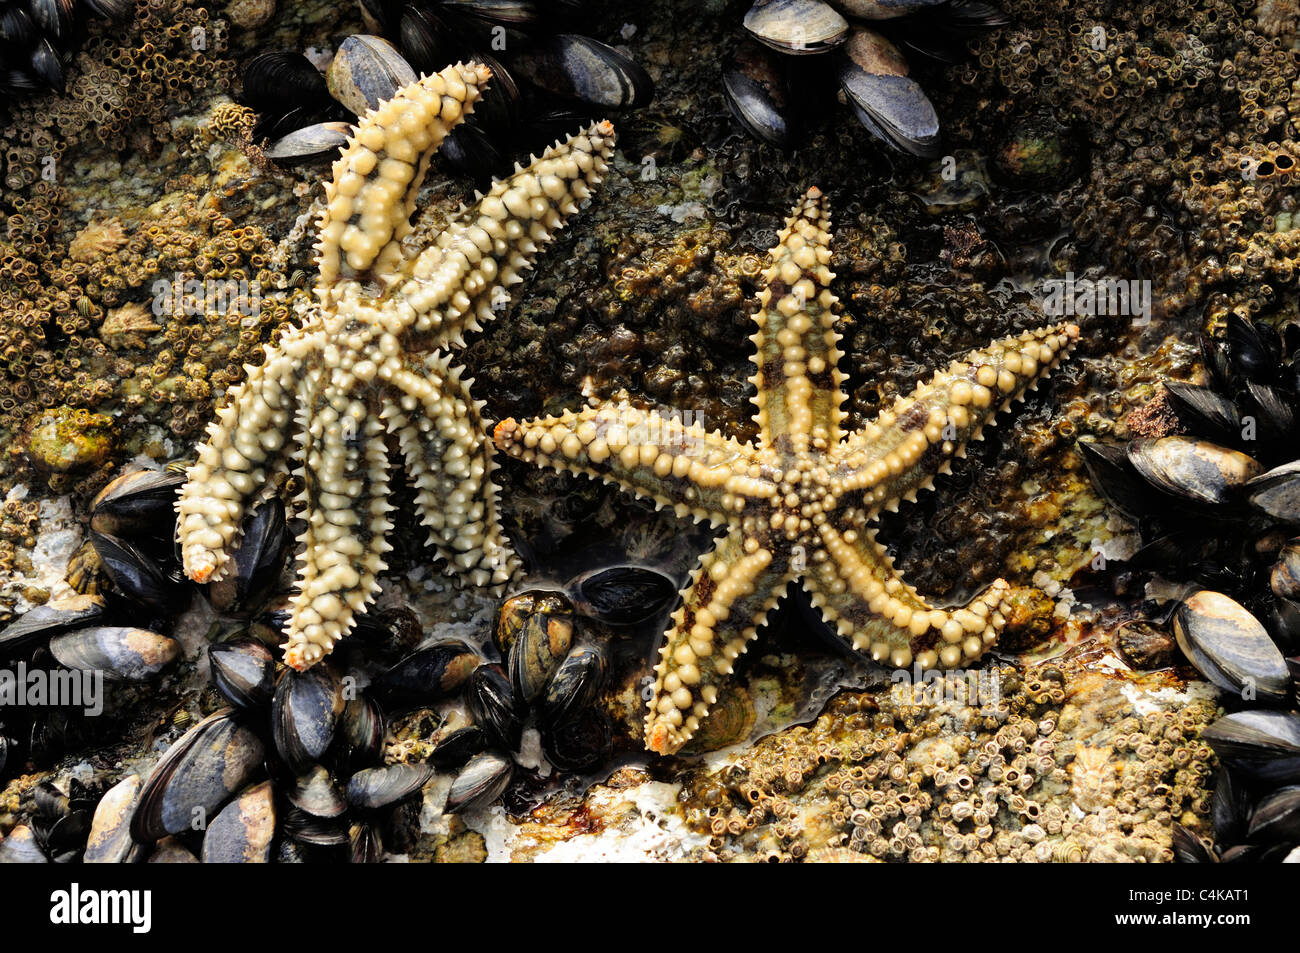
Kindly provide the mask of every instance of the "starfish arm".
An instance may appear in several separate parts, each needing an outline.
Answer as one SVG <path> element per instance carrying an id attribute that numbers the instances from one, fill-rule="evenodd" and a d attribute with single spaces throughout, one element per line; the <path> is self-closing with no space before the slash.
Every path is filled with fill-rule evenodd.
<path id="1" fill-rule="evenodd" d="M 494 183 L 490 190 L 449 224 L 433 245 L 412 259 L 391 299 L 398 329 L 414 331 L 427 349 L 462 343 L 462 333 L 476 330 L 510 299 L 506 289 L 522 281 L 521 272 L 531 267 L 536 257 L 601 180 L 613 155 L 615 136 L 611 123 L 598 122 L 552 146 L 525 168 L 517 166 L 514 175 Z"/>
<path id="2" fill-rule="evenodd" d="M 964 456 L 967 442 L 982 439 L 983 427 L 992 423 L 997 413 L 1025 396 L 1062 361 L 1079 335 L 1078 326 L 1064 324 L 1014 335 L 967 354 L 915 390 L 843 442 L 830 454 L 839 497 L 859 494 L 868 515 L 886 507 L 895 510 L 900 499 L 914 500 L 919 489 L 932 487 L 934 474 L 949 471 L 951 457 Z"/>
<path id="3" fill-rule="evenodd" d="M 1000 578 L 965 608 L 953 610 L 933 609 L 902 579 L 884 548 L 876 540 L 874 530 L 841 530 L 827 521 L 818 527 L 824 549 L 813 560 L 802 581 L 814 604 L 853 649 L 878 661 L 903 669 L 915 663 L 924 669 L 939 667 L 951 668 L 978 658 L 994 643 L 1005 624 L 1003 601 L 1010 587 Z"/>
<path id="4" fill-rule="evenodd" d="M 319 271 L 316 288 L 325 299 L 342 279 L 354 279 L 368 273 L 383 277 L 399 271 L 404 258 L 400 242 L 411 230 L 409 219 L 430 159 L 448 133 L 473 109 L 492 73 L 483 64 L 455 64 L 405 87 L 362 117 L 341 155 L 332 165 L 332 181 L 325 184 L 326 205 L 318 221 L 317 263 Z"/>
<path id="5" fill-rule="evenodd" d="M 718 697 L 719 689 L 732 672 L 735 661 L 744 652 L 793 577 L 785 553 L 763 547 L 739 525 L 717 541 L 714 550 L 704 555 L 682 595 L 682 602 L 672 615 L 672 625 L 660 650 L 654 691 L 646 721 L 645 736 L 647 748 L 662 754 L 674 753 L 690 740 Z"/>
<path id="6" fill-rule="evenodd" d="M 764 476 L 754 448 L 700 426 L 621 403 L 604 402 L 596 407 L 523 422 L 508 419 L 497 424 L 493 436 L 497 447 L 511 456 L 540 465 L 596 477 L 653 500 L 657 507 L 671 506 L 677 514 L 720 525 L 742 510 L 747 499 L 769 497 L 777 491 L 772 481 Z"/>
<path id="7" fill-rule="evenodd" d="M 831 292 L 829 213 L 821 191 L 813 187 L 796 206 L 771 253 L 773 262 L 763 275 L 767 286 L 758 294 L 759 308 L 754 318 L 759 330 L 754 335 L 756 372 L 750 379 L 757 389 L 754 399 L 761 446 L 787 453 L 824 452 L 842 440 L 844 374 L 838 369 L 840 336 L 834 331 L 836 297 Z"/>
<path id="8" fill-rule="evenodd" d="M 303 486 L 299 498 L 306 527 L 299 539 L 298 591 L 292 598 L 284 648 L 286 664 L 300 671 L 318 662 L 352 627 L 356 614 L 364 610 L 378 589 L 377 575 L 386 568 L 382 555 L 391 548 L 386 540 L 389 522 L 387 456 L 382 424 L 376 420 L 363 400 L 349 396 L 324 379 L 329 371 L 310 371 L 301 382 L 299 400 L 300 466 L 296 473 Z"/>
<path id="9" fill-rule="evenodd" d="M 507 582 L 519 569 L 519 561 L 500 529 L 498 514 L 499 489 L 490 478 L 495 465 L 481 414 L 483 403 L 472 398 L 468 389 L 473 380 L 461 380 L 462 368 L 452 368 L 450 358 L 432 354 L 420 369 L 408 368 L 394 377 L 382 401 L 384 422 L 397 439 L 417 494 L 416 503 L 440 556 L 448 563 L 448 570 L 480 586 L 499 586 Z"/>
<path id="10" fill-rule="evenodd" d="M 227 399 L 207 428 L 207 440 L 197 448 L 197 461 L 187 469 L 187 481 L 176 504 L 178 516 L 177 537 L 186 574 L 198 583 L 218 581 L 226 571 L 230 553 L 240 534 L 247 508 L 277 472 L 286 469 L 288 452 L 286 436 L 294 403 L 298 364 L 311 350 L 306 335 L 295 329 L 286 333 L 277 348 L 267 345 L 262 366 L 245 366 L 246 382 L 231 388 Z"/>

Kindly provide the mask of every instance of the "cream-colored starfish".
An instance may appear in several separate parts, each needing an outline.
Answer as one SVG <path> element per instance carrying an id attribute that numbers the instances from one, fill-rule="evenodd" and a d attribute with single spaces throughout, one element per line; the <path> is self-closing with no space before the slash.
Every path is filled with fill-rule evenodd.
<path id="1" fill-rule="evenodd" d="M 409 85 L 362 117 L 325 186 L 327 205 L 319 220 L 317 304 L 300 328 L 288 330 L 219 410 L 178 501 L 178 534 L 186 573 L 199 583 L 221 578 L 249 507 L 291 457 L 297 458 L 305 531 L 301 537 L 299 584 L 285 632 L 287 664 L 304 670 L 328 653 L 376 591 L 390 528 L 385 432 L 395 435 L 418 493 L 417 506 L 448 571 L 480 587 L 503 584 L 517 571 L 517 560 L 499 526 L 490 441 L 462 370 L 440 351 L 491 318 L 523 271 L 601 179 L 613 150 L 613 128 L 606 122 L 594 124 L 500 182 L 450 222 L 432 246 L 410 256 L 402 246 L 431 154 L 480 97 L 491 72 L 481 64 L 457 64 Z"/>
<path id="2" fill-rule="evenodd" d="M 665 636 L 646 728 L 646 747 L 661 753 L 675 752 L 692 737 L 738 658 L 792 580 L 800 579 L 816 605 L 851 647 L 894 666 L 953 667 L 978 658 L 994 643 L 1005 622 L 1006 581 L 998 580 L 966 608 L 933 609 L 900 577 L 870 525 L 880 512 L 932 483 L 997 414 L 1055 367 L 1078 334 L 1077 326 L 1060 325 L 1007 338 L 962 357 L 853 434 L 842 431 L 844 395 L 831 283 L 829 219 L 821 192 L 812 188 L 785 223 L 758 299 L 755 365 L 757 446 L 622 403 L 603 402 L 585 410 L 526 422 L 502 421 L 494 430 L 497 446 L 514 457 L 603 479 L 726 530 L 695 570 Z"/>

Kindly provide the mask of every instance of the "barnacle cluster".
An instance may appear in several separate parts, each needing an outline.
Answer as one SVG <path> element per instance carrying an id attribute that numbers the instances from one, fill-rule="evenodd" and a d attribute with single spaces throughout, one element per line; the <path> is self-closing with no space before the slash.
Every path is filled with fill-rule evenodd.
<path id="1" fill-rule="evenodd" d="M 257 226 L 237 226 L 212 203 L 192 194 L 180 194 L 170 208 L 142 221 L 125 224 L 115 221 L 86 225 L 73 240 L 76 255 L 49 245 L 35 262 L 16 243 L 0 239 L 0 304 L 13 318 L 0 332 L 0 431 L 14 433 L 43 408 L 68 405 L 144 412 L 178 437 L 196 433 L 210 407 L 213 392 L 237 381 L 243 363 L 253 358 L 274 328 L 288 321 L 290 300 L 268 297 L 279 276 L 268 269 L 273 245 Z M 154 343 L 151 360 L 125 359 L 119 347 Z M 177 295 L 158 288 L 176 286 L 175 276 L 203 283 Z"/>
<path id="2" fill-rule="evenodd" d="M 1140 714 L 1115 685 L 1076 666 L 1047 664 L 1019 671 L 1007 665 L 985 674 L 1000 684 L 996 699 L 950 675 L 944 703 L 922 695 L 946 683 L 904 684 L 877 694 L 844 693 L 812 724 L 766 738 L 728 767 L 698 774 L 686 786 L 687 821 L 710 837 L 709 849 L 723 861 L 741 855 L 770 860 L 998 861 L 1171 860 L 1171 822 L 1197 830 L 1207 827 L 1213 758 L 1198 736 L 1217 709 L 1203 700 L 1190 700 L 1180 708 Z"/>
<path id="3" fill-rule="evenodd" d="M 1300 233 L 1291 229 L 1294 198 L 1288 194 L 1300 149 L 1290 133 L 1299 110 L 1296 59 L 1271 20 L 1245 18 L 1235 5 L 1213 0 L 1188 5 L 1160 1 L 1110 9 L 1102 20 L 1063 2 L 1007 5 L 1020 26 L 1008 28 L 996 39 L 980 39 L 976 63 L 954 67 L 959 81 L 953 95 L 989 95 L 998 104 L 963 114 L 956 134 L 977 141 L 991 128 L 1038 103 L 1052 105 L 1059 116 L 1079 117 L 1074 131 L 1091 155 L 1091 173 L 1062 192 L 1063 205 L 1080 247 L 1089 246 L 1114 273 L 1149 276 L 1167 315 L 1207 303 L 1211 320 L 1236 307 L 1251 315 L 1276 309 L 1295 279 Z"/>

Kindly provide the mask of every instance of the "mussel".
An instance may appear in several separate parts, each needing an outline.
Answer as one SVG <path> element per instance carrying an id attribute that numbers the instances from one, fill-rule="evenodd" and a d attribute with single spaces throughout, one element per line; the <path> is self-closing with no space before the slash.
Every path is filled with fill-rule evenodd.
<path id="1" fill-rule="evenodd" d="M 363 810 L 379 809 L 402 800 L 417 792 L 433 777 L 434 769 L 431 765 L 398 763 L 379 767 L 365 769 L 356 773 L 349 779 L 345 792 L 348 803 Z"/>
<path id="2" fill-rule="evenodd" d="M 170 539 L 177 491 L 185 482 L 185 476 L 163 470 L 146 470 L 132 472 L 114 479 L 95 497 L 90 506 L 90 527 L 97 532 L 123 538 L 146 536 Z"/>
<path id="3" fill-rule="evenodd" d="M 613 626 L 634 625 L 658 615 L 670 606 L 678 596 L 677 586 L 668 576 L 647 567 L 628 565 L 621 565 L 582 574 L 570 581 L 569 587 L 573 594 L 573 605 L 578 612 Z"/>
<path id="4" fill-rule="evenodd" d="M 848 36 L 849 24 L 833 7 L 821 0 L 758 0 L 744 16 L 743 26 L 761 42 L 782 52 L 797 54 L 814 54 L 824 52 L 844 42 Z"/>
<path id="5" fill-rule="evenodd" d="M 276 822 L 273 787 L 270 781 L 265 781 L 246 790 L 224 808 L 209 825 L 203 840 L 201 858 L 203 863 L 269 863 Z"/>
<path id="6" fill-rule="evenodd" d="M 654 94 L 653 82 L 642 67 L 613 48 L 589 37 L 576 34 L 559 34 L 539 39 L 513 61 L 514 68 L 522 75 L 547 92 L 605 110 L 640 107 L 650 102 Z"/>
<path id="7" fill-rule="evenodd" d="M 376 697 L 391 711 L 426 705 L 455 693 L 461 688 L 481 661 L 477 653 L 460 639 L 442 639 L 421 648 L 399 661 L 376 679 L 372 687 Z"/>
<path id="8" fill-rule="evenodd" d="M 1289 696 L 1291 678 L 1283 656 L 1261 623 L 1239 603 L 1220 593 L 1203 590 L 1187 598 L 1174 615 L 1174 631 L 1179 647 L 1196 668 L 1212 683 L 1247 698 L 1258 696 L 1263 701 L 1280 702 Z"/>
<path id="9" fill-rule="evenodd" d="M 513 761 L 495 752 L 489 751 L 477 755 L 468 762 L 453 781 L 449 791 L 445 808 L 446 813 L 459 813 L 469 811 L 492 803 L 504 792 L 510 781 L 513 771 Z"/>
<path id="10" fill-rule="evenodd" d="M 272 733 L 280 758 L 296 772 L 303 772 L 321 760 L 333 741 L 337 722 L 345 707 L 342 682 L 329 664 L 319 664 L 304 672 L 286 670 L 280 677 L 272 702 Z"/>
<path id="11" fill-rule="evenodd" d="M 1281 788 L 1264 797 L 1256 806 L 1251 816 L 1247 834 L 1250 841 L 1263 842 L 1281 841 L 1293 844 L 1300 840 L 1300 785 L 1289 785 Z"/>
<path id="12" fill-rule="evenodd" d="M 940 128 L 937 113 L 918 83 L 909 78 L 907 61 L 890 42 L 878 33 L 865 29 L 854 29 L 842 50 L 838 51 L 837 78 L 859 121 L 881 139 L 903 152 L 922 157 L 936 157 L 940 147 Z"/>
<path id="13" fill-rule="evenodd" d="M 497 742 L 510 751 L 517 751 L 521 742 L 525 712 L 514 697 L 513 687 L 509 677 L 501 665 L 479 665 L 471 676 L 467 691 L 470 707 L 475 719 Z"/>
<path id="14" fill-rule="evenodd" d="M 135 774 L 125 777 L 104 794 L 94 812 L 83 859 L 85 863 L 120 863 L 128 861 L 139 848 L 131 838 L 130 823 L 141 787 L 141 779 Z"/>
<path id="15" fill-rule="evenodd" d="M 50 652 L 59 663 L 69 669 L 90 672 L 103 672 L 106 677 L 132 681 L 142 681 L 157 675 L 175 662 L 180 656 L 180 645 L 176 640 L 147 630 L 129 627 L 96 627 L 67 633 L 51 638 Z"/>
<path id="16" fill-rule="evenodd" d="M 417 79 L 415 72 L 394 46 L 382 37 L 367 35 L 353 35 L 346 38 L 338 49 L 326 74 L 326 84 L 331 95 L 353 113 L 362 115 L 392 97 L 399 89 L 412 83 Z"/>
<path id="17" fill-rule="evenodd" d="M 1205 441 L 1187 437 L 1172 436 L 1134 441 L 1129 445 L 1128 458 L 1138 473 L 1152 486 L 1174 497 L 1201 504 L 1220 505 L 1231 502 L 1238 491 L 1259 474 L 1262 468 L 1249 456 Z"/>
<path id="18" fill-rule="evenodd" d="M 323 766 L 316 765 L 295 780 L 287 795 L 291 804 L 314 817 L 335 818 L 343 814 L 347 807 L 346 801 L 330 774 Z"/>
<path id="19" fill-rule="evenodd" d="M 1253 507 L 1272 517 L 1291 524 L 1300 523 L 1300 459 L 1272 469 L 1251 479 L 1246 487 L 1247 498 Z"/>
<path id="20" fill-rule="evenodd" d="M 261 708 L 271 702 L 275 689 L 275 662 L 271 652 L 262 642 L 249 637 L 240 637 L 211 645 L 208 650 L 209 664 L 213 683 L 218 690 L 231 704 L 241 708 Z"/>
<path id="21" fill-rule="evenodd" d="M 231 556 L 231 565 L 221 580 L 207 586 L 208 599 L 215 608 L 222 612 L 232 613 L 244 611 L 258 604 L 277 580 L 284 566 L 289 549 L 289 540 L 283 504 L 277 497 L 260 503 L 244 522 L 243 533 L 238 546 Z"/>
<path id="22" fill-rule="evenodd" d="M 104 599 L 96 595 L 76 595 L 66 597 L 31 609 L 18 619 L 0 631 L 0 658 L 22 655 L 55 634 L 96 624 L 104 618 L 106 610 Z"/>
<path id="23" fill-rule="evenodd" d="M 131 838 L 143 843 L 156 841 L 167 835 L 205 826 L 222 806 L 249 782 L 262 765 L 265 750 L 257 736 L 232 709 L 222 709 L 198 723 L 175 742 L 155 767 L 142 788 L 131 825 Z"/>
<path id="24" fill-rule="evenodd" d="M 603 654 L 597 647 L 576 647 L 565 657 L 546 686 L 541 706 L 541 718 L 543 725 L 551 727 L 562 725 L 573 720 L 597 698 L 602 688 L 606 669 L 606 662 Z"/>
<path id="25" fill-rule="evenodd" d="M 1271 782 L 1300 781 L 1300 713 L 1270 710 L 1248 710 L 1230 714 L 1219 719 L 1202 733 L 1202 739 L 1209 744 L 1221 761 L 1250 778 Z"/>

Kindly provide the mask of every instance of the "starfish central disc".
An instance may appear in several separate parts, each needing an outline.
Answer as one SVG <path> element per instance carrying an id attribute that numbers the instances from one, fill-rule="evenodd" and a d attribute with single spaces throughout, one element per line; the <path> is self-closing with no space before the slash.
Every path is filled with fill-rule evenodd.
<path id="1" fill-rule="evenodd" d="M 725 530 L 694 571 L 662 643 L 645 735 L 648 749 L 674 753 L 694 735 L 740 656 L 792 580 L 800 580 L 818 609 L 852 648 L 895 667 L 949 668 L 978 659 L 996 640 L 1005 623 L 1006 581 L 998 580 L 966 607 L 953 610 L 932 608 L 897 572 L 871 525 L 882 509 L 916 497 L 989 422 L 1057 366 L 1079 334 L 1075 325 L 1058 325 L 1008 337 L 955 361 L 855 433 L 843 432 L 844 375 L 840 372 L 828 213 L 821 191 L 812 188 L 795 208 L 772 253 L 754 319 L 757 446 L 622 403 L 600 402 L 584 410 L 523 422 L 505 420 L 495 427 L 495 444 L 509 455 L 538 464 L 597 477 Z"/>

